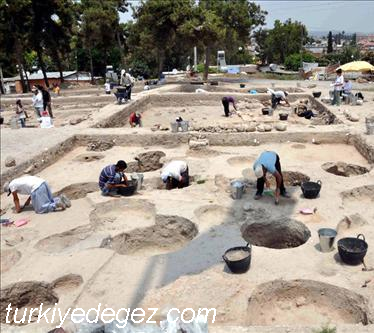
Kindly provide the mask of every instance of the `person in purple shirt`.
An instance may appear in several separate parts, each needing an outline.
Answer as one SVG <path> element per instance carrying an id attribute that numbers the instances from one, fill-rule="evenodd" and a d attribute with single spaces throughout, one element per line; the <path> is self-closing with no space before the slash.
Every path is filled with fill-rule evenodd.
<path id="1" fill-rule="evenodd" d="M 267 188 L 271 186 L 266 178 L 266 172 L 272 173 L 276 180 L 275 204 L 279 204 L 279 195 L 288 198 L 290 197 L 286 191 L 284 184 L 280 161 L 278 154 L 272 151 L 264 151 L 255 162 L 253 166 L 254 171 L 257 178 L 257 191 L 255 196 L 255 200 L 260 199 L 263 193 L 265 183 Z"/>
<path id="2" fill-rule="evenodd" d="M 226 96 L 222 98 L 222 102 L 224 109 L 225 116 L 228 117 L 230 116 L 229 105 L 231 103 L 236 111 L 237 111 L 236 104 L 234 98 L 231 96 Z"/>
<path id="3" fill-rule="evenodd" d="M 127 179 L 124 172 L 127 167 L 126 161 L 120 160 L 115 164 L 109 165 L 103 168 L 100 174 L 99 181 L 99 186 L 104 196 L 117 196 L 117 189 L 120 187 L 127 187 Z"/>

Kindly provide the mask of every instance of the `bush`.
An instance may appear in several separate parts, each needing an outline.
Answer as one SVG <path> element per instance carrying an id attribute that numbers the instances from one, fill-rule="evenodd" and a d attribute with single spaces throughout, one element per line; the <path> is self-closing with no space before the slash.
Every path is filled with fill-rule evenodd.
<path id="1" fill-rule="evenodd" d="M 204 66 L 206 65 L 202 64 L 198 64 L 197 67 L 197 72 L 199 73 L 203 73 L 204 71 Z M 209 69 L 208 73 L 217 73 L 217 69 L 215 68 L 213 68 L 209 67 Z"/>
<path id="2" fill-rule="evenodd" d="M 301 66 L 301 62 L 316 62 L 316 57 L 313 55 L 309 53 L 296 53 L 290 55 L 285 58 L 285 64 L 284 62 L 285 68 L 289 70 L 298 71 Z"/>

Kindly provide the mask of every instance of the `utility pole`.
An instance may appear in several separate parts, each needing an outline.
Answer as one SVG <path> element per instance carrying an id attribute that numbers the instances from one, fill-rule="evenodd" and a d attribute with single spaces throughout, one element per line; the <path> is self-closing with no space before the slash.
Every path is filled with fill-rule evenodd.
<path id="1" fill-rule="evenodd" d="M 5 94 L 5 87 L 4 82 L 2 68 L 0 64 L 0 92 L 1 94 Z"/>
<path id="2" fill-rule="evenodd" d="M 195 45 L 194 50 L 194 70 L 197 71 L 197 48 Z"/>

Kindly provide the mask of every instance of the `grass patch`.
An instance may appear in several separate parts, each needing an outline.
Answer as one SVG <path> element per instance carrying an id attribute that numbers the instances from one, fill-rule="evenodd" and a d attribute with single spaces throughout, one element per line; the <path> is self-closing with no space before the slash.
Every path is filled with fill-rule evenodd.
<path id="1" fill-rule="evenodd" d="M 336 333 L 337 331 L 335 327 L 333 328 L 328 327 L 330 326 L 323 326 L 322 328 L 318 330 L 314 330 L 314 333 Z"/>

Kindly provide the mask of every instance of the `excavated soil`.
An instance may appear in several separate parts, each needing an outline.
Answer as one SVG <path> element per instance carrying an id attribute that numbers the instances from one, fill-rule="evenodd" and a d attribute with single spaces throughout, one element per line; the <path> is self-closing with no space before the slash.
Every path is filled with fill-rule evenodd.
<path id="1" fill-rule="evenodd" d="M 160 151 L 152 151 L 148 152 L 142 153 L 135 158 L 136 162 L 129 162 L 126 171 L 127 172 L 131 173 L 132 172 L 144 172 L 155 171 L 161 168 L 163 165 L 160 161 L 160 159 L 166 155 L 164 152 Z"/>
<path id="2" fill-rule="evenodd" d="M 219 205 L 208 205 L 197 208 L 194 212 L 194 215 L 198 218 L 199 222 L 199 226 L 205 226 L 225 224 L 240 223 L 244 222 L 245 216 L 243 210 L 226 208 Z"/>
<path id="3" fill-rule="evenodd" d="M 83 198 L 89 193 L 95 192 L 99 190 L 97 182 L 85 182 L 83 183 L 76 183 L 65 187 L 59 191 L 55 193 L 54 192 L 54 196 L 58 196 L 62 194 L 66 195 L 70 200 L 75 200 Z"/>
<path id="4" fill-rule="evenodd" d="M 254 161 L 255 161 L 257 157 L 255 156 L 236 156 L 228 159 L 227 162 L 230 166 L 239 167 L 248 167 L 248 165 L 252 165 Z"/>
<path id="5" fill-rule="evenodd" d="M 2 273 L 7 271 L 12 268 L 12 266 L 16 264 L 20 259 L 22 255 L 20 254 L 22 253 L 15 249 L 7 249 L 1 251 L 1 267 L 0 272 Z"/>
<path id="6" fill-rule="evenodd" d="M 103 141 L 99 140 L 101 141 L 92 141 L 88 143 L 87 148 L 88 151 L 105 151 L 110 149 L 114 146 L 114 142 L 112 141 Z"/>
<path id="7" fill-rule="evenodd" d="M 351 324 L 356 324 L 360 323 L 366 325 L 372 322 L 373 317 L 369 309 L 367 300 L 362 296 L 349 290 L 332 285 L 311 280 L 293 280 L 289 281 L 279 280 L 275 280 L 260 285 L 256 288 L 249 299 L 247 311 L 248 325 L 320 325 L 329 323 L 340 324 L 344 323 Z"/>
<path id="8" fill-rule="evenodd" d="M 348 201 L 353 201 L 351 200 L 359 201 L 366 200 L 374 202 L 374 185 L 366 185 L 368 186 L 363 186 L 354 188 L 350 190 L 345 191 L 341 193 L 341 197 L 343 198 L 343 202 L 347 200 Z"/>
<path id="9" fill-rule="evenodd" d="M 91 225 L 85 225 L 66 231 L 62 233 L 52 235 L 38 241 L 35 248 L 41 251 L 49 253 L 59 253 L 69 248 L 70 248 L 88 238 L 92 235 L 93 229 Z"/>
<path id="10" fill-rule="evenodd" d="M 300 186 L 302 182 L 309 181 L 310 177 L 300 172 L 290 171 L 282 171 L 283 178 L 285 186 Z M 272 186 L 276 186 L 276 182 L 274 176 L 268 173 L 267 178 Z"/>
<path id="11" fill-rule="evenodd" d="M 265 219 L 257 221 L 244 223 L 241 228 L 242 237 L 248 242 L 253 245 L 271 248 L 280 249 L 297 247 L 305 243 L 310 238 L 311 234 L 310 230 L 302 223 L 296 220 L 284 217 L 276 220 L 265 220 Z"/>
<path id="12" fill-rule="evenodd" d="M 103 241 L 101 247 L 111 249 L 120 254 L 134 254 L 135 252 L 150 249 L 170 250 L 178 248 L 194 238 L 199 233 L 196 225 L 188 219 L 178 216 L 157 215 L 155 225 L 145 228 L 139 228 L 127 233 L 122 233 L 113 237 L 108 238 Z"/>
<path id="13" fill-rule="evenodd" d="M 13 322 L 14 316 L 14 312 L 16 308 L 18 309 L 17 318 L 18 321 L 24 312 L 23 308 L 38 308 L 42 302 L 44 307 L 52 306 L 60 300 L 57 295 L 53 290 L 52 284 L 41 282 L 29 281 L 31 282 L 19 282 L 1 290 L 0 305 L 0 323 L 6 323 L 7 306 L 10 302 L 12 304 L 8 319 L 11 323 L 16 324 Z M 27 325 L 27 320 L 23 323 Z M 38 318 L 34 318 L 35 321 Z"/>
<path id="14" fill-rule="evenodd" d="M 203 147 L 200 148 L 192 149 L 187 150 L 186 155 L 190 157 L 201 158 L 213 157 L 220 156 L 222 153 L 218 151 L 211 149 Z"/>
<path id="15" fill-rule="evenodd" d="M 339 162 L 335 163 L 329 162 L 322 165 L 322 169 L 323 169 L 327 172 L 331 173 L 338 176 L 348 177 L 360 175 L 361 175 L 366 173 L 370 171 L 365 167 L 364 167 L 357 165 L 352 164 L 348 164 L 344 162 Z"/>
<path id="16" fill-rule="evenodd" d="M 306 147 L 305 145 L 296 143 L 297 144 L 293 144 L 292 143 L 291 148 L 298 149 L 305 149 Z"/>
<path id="17" fill-rule="evenodd" d="M 87 153 L 83 154 L 76 156 L 73 160 L 77 162 L 90 162 L 103 159 L 105 156 L 104 154 L 94 153 Z"/>

